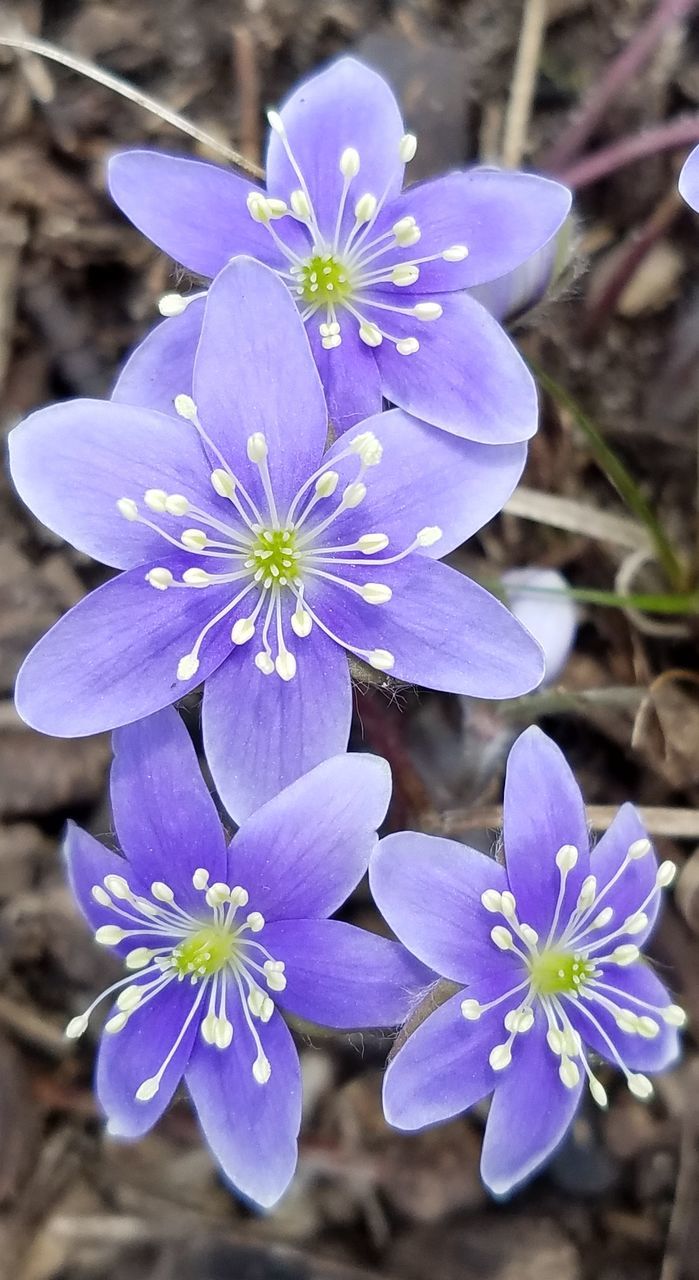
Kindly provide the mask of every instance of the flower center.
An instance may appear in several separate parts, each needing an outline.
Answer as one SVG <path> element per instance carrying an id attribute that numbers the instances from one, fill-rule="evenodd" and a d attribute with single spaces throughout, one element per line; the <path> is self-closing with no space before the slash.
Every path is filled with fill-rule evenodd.
<path id="1" fill-rule="evenodd" d="M 261 570 L 265 579 L 269 577 L 283 587 L 296 578 L 300 553 L 296 549 L 296 541 L 293 528 L 275 529 L 266 528 L 258 534 L 251 548 L 251 558 L 254 562 L 255 571 Z"/>
<path id="2" fill-rule="evenodd" d="M 576 995 L 587 980 L 594 974 L 595 966 L 593 962 L 585 960 L 582 956 L 576 953 L 552 950 L 546 950 L 531 957 L 528 962 L 532 983 L 538 994 L 543 996 L 564 994 Z"/>
<path id="3" fill-rule="evenodd" d="M 179 976 L 188 977 L 193 982 L 210 977 L 221 970 L 232 961 L 235 948 L 234 939 L 230 931 L 222 926 L 207 925 L 198 932 L 184 939 L 172 952 L 172 964 Z"/>
<path id="4" fill-rule="evenodd" d="M 325 254 L 314 254 L 304 264 L 293 272 L 296 276 L 303 300 L 307 303 L 328 307 L 341 303 L 351 296 L 353 290 L 347 268 L 340 258 L 329 252 Z"/>

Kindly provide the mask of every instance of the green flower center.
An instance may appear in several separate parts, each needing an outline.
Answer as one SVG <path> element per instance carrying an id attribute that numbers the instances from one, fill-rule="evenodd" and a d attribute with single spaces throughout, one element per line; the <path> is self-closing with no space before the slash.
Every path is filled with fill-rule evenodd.
<path id="1" fill-rule="evenodd" d="M 352 285 L 345 264 L 331 253 L 314 255 L 306 261 L 298 276 L 298 286 L 302 291 L 303 300 L 307 303 L 328 306 L 342 303 L 352 295 Z"/>
<path id="2" fill-rule="evenodd" d="M 573 994 L 580 990 L 596 969 L 594 963 L 575 953 L 547 950 L 530 958 L 529 963 L 532 982 L 539 995 Z"/>
<path id="3" fill-rule="evenodd" d="M 251 550 L 251 555 L 256 571 L 262 571 L 261 578 L 264 576 L 265 585 L 270 585 L 275 580 L 282 586 L 286 585 L 290 579 L 294 580 L 298 575 L 297 568 L 299 555 L 295 545 L 295 537 L 293 531 L 288 529 L 266 529 L 259 534 Z"/>
<path id="4" fill-rule="evenodd" d="M 232 959 L 235 949 L 235 941 L 230 931 L 222 926 L 210 925 L 183 940 L 172 952 L 172 963 L 178 974 L 198 980 L 210 977 L 225 967 Z"/>

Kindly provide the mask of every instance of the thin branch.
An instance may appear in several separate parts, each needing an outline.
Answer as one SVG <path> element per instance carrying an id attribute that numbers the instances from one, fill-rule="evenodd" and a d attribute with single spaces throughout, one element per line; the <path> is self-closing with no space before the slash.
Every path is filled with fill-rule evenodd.
<path id="1" fill-rule="evenodd" d="M 507 513 L 570 532 L 634 550 L 642 548 L 650 549 L 652 544 L 645 528 L 639 523 L 629 517 L 611 514 L 585 503 L 563 496 L 538 491 L 525 486 L 519 486 L 503 508 Z"/>
<path id="2" fill-rule="evenodd" d="M 527 143 L 527 136 L 547 17 L 547 0 L 524 0 L 523 16 L 504 129 L 502 157 L 504 166 L 515 168 L 520 165 Z"/>
<path id="3" fill-rule="evenodd" d="M 422 830 L 446 836 L 457 835 L 480 828 L 501 829 L 503 818 L 502 805 L 486 805 L 471 808 L 447 810 L 440 813 L 430 812 L 420 815 L 420 825 Z M 651 836 L 693 840 L 699 839 L 699 809 L 688 809 L 640 805 L 638 811 L 642 822 Z M 607 830 L 618 812 L 618 805 L 588 805 L 587 810 L 588 819 L 593 829 L 601 831 Z"/>
<path id="4" fill-rule="evenodd" d="M 607 147 L 587 155 L 567 169 L 556 172 L 556 178 L 575 190 L 590 185 L 638 160 L 665 150 L 673 150 L 692 145 L 699 141 L 699 113 L 676 118 L 663 124 L 623 138 Z"/>

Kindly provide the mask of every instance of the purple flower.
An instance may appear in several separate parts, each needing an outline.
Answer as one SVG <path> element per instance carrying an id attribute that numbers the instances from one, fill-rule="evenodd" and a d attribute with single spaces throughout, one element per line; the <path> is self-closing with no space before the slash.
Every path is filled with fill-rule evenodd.
<path id="1" fill-rule="evenodd" d="M 240 258 L 225 268 L 210 291 L 190 390 L 176 399 L 181 416 L 106 402 L 76 401 L 41 410 L 11 432 L 11 471 L 20 494 L 39 518 L 80 550 L 125 571 L 80 602 L 30 652 L 16 682 L 18 712 L 37 730 L 60 736 L 81 736 L 129 723 L 171 704 L 205 680 L 203 723 L 208 761 L 224 803 L 237 822 L 318 762 L 345 749 L 352 715 L 347 649 L 378 670 L 430 687 L 495 699 L 519 695 L 539 683 L 543 665 L 539 647 L 503 605 L 460 573 L 437 562 L 491 518 L 511 494 L 523 467 L 526 445 L 484 446 L 437 433 L 397 409 L 360 424 L 324 453 L 328 413 L 303 326 L 288 291 L 268 267 Z"/>
<path id="2" fill-rule="evenodd" d="M 550 567 L 522 566 L 502 572 L 501 581 L 506 602 L 513 613 L 541 645 L 545 663 L 545 673 L 541 688 L 556 684 L 563 673 L 575 643 L 579 619 L 579 609 L 569 593 L 569 584 L 560 572 Z"/>
<path id="3" fill-rule="evenodd" d="M 537 728 L 529 728 L 514 744 L 509 758 L 505 789 L 504 836 L 506 867 L 455 842 L 410 832 L 381 841 L 370 865 L 370 882 L 376 902 L 400 940 L 431 969 L 462 987 L 415 1029 L 388 1067 L 383 1097 L 387 1120 L 398 1128 L 412 1130 L 447 1119 L 493 1093 L 480 1163 L 483 1180 L 495 1195 L 504 1195 L 533 1174 L 558 1146 L 573 1120 L 586 1082 L 597 1104 L 606 1106 L 606 1092 L 589 1062 L 590 1051 L 619 1067 L 636 1097 L 647 1098 L 653 1090 L 646 1073 L 666 1069 L 678 1055 L 678 1030 L 685 1017 L 639 952 L 656 920 L 661 889 L 671 883 L 676 867 L 669 861 L 658 866 L 636 810 L 627 803 L 591 853 L 581 793 L 559 749 Z"/>
<path id="4" fill-rule="evenodd" d="M 489 313 L 502 323 L 515 321 L 539 304 L 553 287 L 566 267 L 570 256 L 572 233 L 571 223 L 569 218 L 557 233 L 540 249 L 507 274 L 501 277 L 469 290 L 470 295 L 483 305 Z"/>
<path id="5" fill-rule="evenodd" d="M 683 198 L 695 211 L 699 212 L 699 145 L 690 154 L 684 164 L 679 177 L 679 192 Z"/>
<path id="6" fill-rule="evenodd" d="M 326 393 L 331 420 L 337 433 L 381 409 L 383 397 L 424 420 L 466 438 L 497 444 L 531 437 L 537 426 L 536 392 L 527 369 L 502 330 L 466 290 L 505 275 L 552 240 L 570 210 L 570 193 L 559 184 L 531 175 L 476 168 L 401 190 L 405 166 L 416 152 L 416 138 L 405 131 L 396 100 L 383 79 L 354 59 L 344 58 L 298 87 L 279 112 L 269 112 L 271 132 L 267 155 L 267 192 L 217 165 L 146 151 L 122 152 L 110 161 L 109 182 L 113 198 L 134 224 L 164 250 L 198 276 L 214 278 L 234 254 L 248 254 L 271 266 L 288 285 L 303 316 Z M 158 329 L 158 342 L 191 347 L 201 310 L 195 301 L 193 315 Z M 187 301 L 168 294 L 162 308 L 173 315 Z"/>
<path id="7" fill-rule="evenodd" d="M 299 1060 L 280 1010 L 332 1028 L 393 1025 L 404 1017 L 417 989 L 425 986 L 425 970 L 399 945 L 340 921 L 328 920 L 363 876 L 390 796 L 390 770 L 384 761 L 366 754 L 328 760 L 257 811 L 228 843 L 199 770 L 193 747 L 176 711 L 169 709 L 115 734 L 111 789 L 114 820 L 124 857 L 109 850 L 72 824 L 64 846 L 73 890 L 98 942 L 115 948 L 129 971 L 67 1025 L 68 1036 L 82 1036 L 93 1010 L 105 999 L 114 1001 L 100 1044 L 96 1075 L 97 1092 L 112 1135 L 133 1139 L 145 1134 L 162 1115 L 183 1076 L 208 1143 L 228 1180 L 248 1199 L 267 1207 L 280 1197 L 294 1173 L 301 1108 Z"/>

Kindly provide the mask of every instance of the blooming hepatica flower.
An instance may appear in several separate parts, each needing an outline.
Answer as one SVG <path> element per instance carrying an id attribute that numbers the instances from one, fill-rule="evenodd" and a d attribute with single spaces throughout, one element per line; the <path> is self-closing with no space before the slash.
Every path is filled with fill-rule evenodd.
<path id="1" fill-rule="evenodd" d="M 301 1108 L 299 1061 L 280 1009 L 332 1028 L 393 1025 L 402 1018 L 426 976 L 424 968 L 398 944 L 327 917 L 339 907 L 364 873 L 391 792 L 387 763 L 373 756 L 345 756 L 326 761 L 254 813 L 228 845 L 184 726 L 173 709 L 116 732 L 111 788 L 115 825 L 124 857 L 106 849 L 79 827 L 70 826 L 65 852 L 76 897 L 99 942 L 116 949 L 130 971 L 68 1024 L 67 1035 L 82 1036 L 93 1010 L 106 998 L 114 1001 L 101 1041 L 96 1074 L 97 1091 L 112 1135 L 138 1138 L 155 1124 L 184 1076 L 207 1141 L 229 1180 L 248 1198 L 265 1207 L 277 1201 L 294 1173 Z"/>
<path id="2" fill-rule="evenodd" d="M 120 153 L 110 162 L 109 185 L 115 201 L 142 232 L 196 274 L 213 278 L 234 254 L 247 253 L 272 267 L 291 291 L 307 329 L 337 432 L 382 409 L 382 396 L 424 420 L 468 438 L 494 443 L 523 440 L 536 431 L 537 411 L 534 383 L 514 347 L 486 310 L 464 291 L 506 275 L 551 240 L 568 214 L 571 193 L 558 184 L 534 176 L 479 169 L 453 174 L 401 191 L 405 166 L 415 153 L 416 137 L 405 133 L 398 106 L 387 84 L 373 71 L 347 57 L 298 87 L 279 112 L 270 112 L 271 133 L 267 157 L 267 192 L 219 166 L 147 151 Z M 160 346 L 192 350 L 201 309 L 194 294 L 193 313 L 157 330 Z M 161 308 L 170 314 L 183 310 L 188 300 L 167 294 Z M 138 376 L 137 366 L 129 368 L 128 384 Z"/>
<path id="3" fill-rule="evenodd" d="M 695 211 L 699 212 L 699 145 L 690 154 L 684 164 L 679 179 L 679 190 L 682 197 Z"/>
<path id="4" fill-rule="evenodd" d="M 635 808 L 626 804 L 591 853 L 579 788 L 558 748 L 536 727 L 520 735 L 509 756 L 505 792 L 504 837 L 506 868 L 477 852 L 450 841 L 411 833 L 390 836 L 379 844 L 370 868 L 371 891 L 390 925 L 409 949 L 433 970 L 464 988 L 429 1015 L 413 1032 L 388 1067 L 383 1095 L 387 1120 L 401 1129 L 417 1129 L 453 1116 L 492 1092 L 481 1163 L 482 1179 L 495 1194 L 505 1194 L 531 1175 L 556 1148 L 573 1120 L 586 1081 L 596 1102 L 606 1106 L 606 1092 L 589 1061 L 590 1050 L 620 1068 L 636 1097 L 647 1098 L 653 1089 L 646 1074 L 668 1067 L 678 1055 L 677 1029 L 685 1017 L 639 952 L 656 918 L 661 890 L 673 880 L 674 863 L 657 864 Z"/>
<path id="5" fill-rule="evenodd" d="M 82 601 L 39 642 L 24 664 L 15 688 L 18 710 L 34 728 L 60 736 L 79 736 L 126 724 L 172 703 L 206 679 L 203 718 L 207 757 L 224 803 L 237 821 L 305 771 L 346 747 L 352 708 L 346 649 L 377 669 L 427 686 L 486 697 L 511 697 L 532 688 L 542 675 L 539 647 L 498 601 L 435 557 L 454 549 L 500 509 L 520 477 L 526 446 L 482 446 L 434 432 L 396 409 L 357 426 L 324 454 L 328 414 L 304 330 L 287 290 L 267 267 L 239 258 L 221 273 L 209 294 L 191 390 L 176 400 L 181 417 L 108 403 L 80 401 L 44 409 L 16 428 L 10 439 L 12 473 L 19 492 L 39 518 L 81 550 L 126 571 Z"/>

